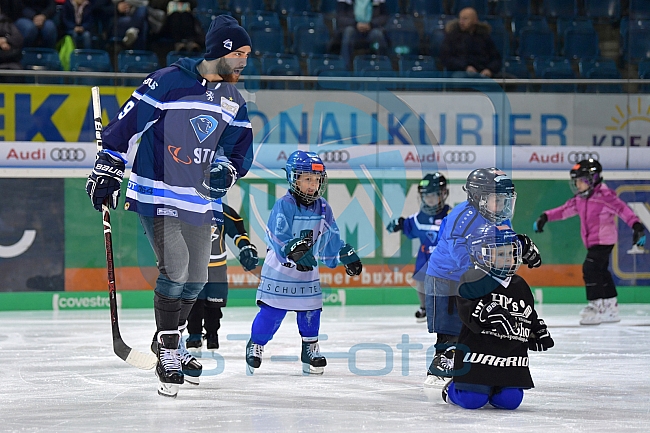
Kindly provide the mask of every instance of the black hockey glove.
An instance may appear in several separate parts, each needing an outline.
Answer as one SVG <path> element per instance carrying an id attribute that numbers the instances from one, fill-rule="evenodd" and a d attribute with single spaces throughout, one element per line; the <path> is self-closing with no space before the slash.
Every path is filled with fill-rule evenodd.
<path id="1" fill-rule="evenodd" d="M 233 186 L 237 179 L 237 173 L 235 168 L 229 161 L 221 160 L 215 160 L 204 172 L 204 178 L 203 182 L 197 191 L 204 199 L 213 201 L 222 197 L 226 194 L 229 189 Z"/>
<path id="2" fill-rule="evenodd" d="M 528 343 L 529 349 L 535 351 L 545 351 L 554 346 L 554 342 L 550 335 L 550 334 L 545 323 L 542 319 L 538 319 L 537 324 L 533 326 L 531 334 Z"/>
<path id="3" fill-rule="evenodd" d="M 495 300 L 485 305 L 481 300 L 477 305 L 473 316 L 477 317 L 480 323 L 494 329 L 499 334 L 505 336 L 517 336 L 521 333 L 521 328 L 518 321 L 504 308 Z"/>
<path id="4" fill-rule="evenodd" d="M 118 203 L 118 199 L 120 195 L 120 187 L 124 174 L 125 164 L 121 159 L 102 150 L 98 152 L 93 170 L 87 179 L 86 190 L 95 209 L 101 212 L 103 202 L 108 199 L 108 205 L 116 210 Z"/>
<path id="5" fill-rule="evenodd" d="M 403 230 L 403 226 L 404 218 L 400 217 L 393 220 L 388 224 L 386 228 L 388 232 L 394 233 Z"/>
<path id="6" fill-rule="evenodd" d="M 258 255 L 256 247 L 252 244 L 249 244 L 242 247 L 239 254 L 239 260 L 242 266 L 245 271 L 250 271 L 254 270 L 257 266 L 259 262 Z"/>
<path id="7" fill-rule="evenodd" d="M 632 227 L 633 231 L 633 244 L 641 247 L 645 245 L 646 237 L 645 232 L 645 228 L 643 224 L 639 222 L 635 222 Z"/>
<path id="8" fill-rule="evenodd" d="M 547 215 L 544 212 L 533 224 L 533 228 L 536 233 L 542 233 L 544 225 L 547 223 L 548 219 Z"/>
<path id="9" fill-rule="evenodd" d="M 359 257 L 354 250 L 353 247 L 346 243 L 339 251 L 340 262 L 344 265 L 346 272 L 349 276 L 358 276 L 362 271 L 363 267 Z"/>
<path id="10" fill-rule="evenodd" d="M 522 245 L 522 259 L 524 264 L 527 264 L 528 268 L 536 268 L 541 266 L 542 262 L 541 256 L 537 247 L 531 239 L 527 235 L 523 234 L 518 234 L 517 236 L 520 241 Z"/>
<path id="11" fill-rule="evenodd" d="M 319 266 L 311 250 L 312 244 L 310 239 L 303 238 L 299 239 L 296 238 L 288 242 L 284 249 L 285 255 L 296 264 L 296 270 L 303 272 L 312 271 L 314 267 Z"/>

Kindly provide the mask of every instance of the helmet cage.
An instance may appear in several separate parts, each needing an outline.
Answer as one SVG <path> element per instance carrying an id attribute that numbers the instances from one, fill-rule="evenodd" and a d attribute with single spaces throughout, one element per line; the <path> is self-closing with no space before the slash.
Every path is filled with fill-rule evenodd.
<path id="1" fill-rule="evenodd" d="M 516 199 L 517 195 L 515 191 L 511 193 L 493 193 L 481 194 L 478 201 L 477 206 L 479 213 L 489 221 L 493 223 L 498 224 L 512 218 L 514 214 Z M 495 203 L 497 210 L 493 210 L 489 208 L 489 202 L 490 196 L 496 196 Z M 503 206 L 499 206 L 500 203 Z"/>
<path id="2" fill-rule="evenodd" d="M 327 172 L 323 171 L 309 170 L 304 170 L 300 168 L 292 168 L 287 174 L 289 184 L 291 193 L 298 198 L 305 204 L 309 205 L 315 201 L 320 197 L 322 197 L 326 189 L 328 182 Z M 298 185 L 298 180 L 302 174 L 311 174 L 319 176 L 319 185 L 313 195 L 302 191 Z"/>
<path id="3" fill-rule="evenodd" d="M 506 229 L 504 235 L 496 237 L 487 235 L 483 237 L 476 239 L 471 243 L 470 249 L 470 253 L 473 263 L 495 277 L 503 279 L 515 275 L 522 262 L 522 246 L 516 235 L 511 229 Z M 512 251 L 512 260 L 508 260 L 506 256 L 510 256 L 510 251 Z"/>
<path id="4" fill-rule="evenodd" d="M 445 187 L 437 191 L 425 192 L 427 191 L 420 191 L 420 208 L 422 212 L 428 215 L 434 215 L 441 211 L 445 205 L 449 194 L 449 190 Z M 437 204 L 433 205 L 428 205 L 425 200 L 425 195 L 432 195 L 435 194 L 438 196 L 438 200 Z"/>

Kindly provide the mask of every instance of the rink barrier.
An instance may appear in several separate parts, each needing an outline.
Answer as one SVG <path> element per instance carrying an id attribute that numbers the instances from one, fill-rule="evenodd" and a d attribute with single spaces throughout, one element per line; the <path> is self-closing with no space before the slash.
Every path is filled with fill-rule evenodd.
<path id="1" fill-rule="evenodd" d="M 0 293 L 0 311 L 17 311 L 40 310 L 60 311 L 75 310 L 108 310 L 108 291 L 104 292 L 18 292 Z M 411 288 L 395 287 L 373 288 L 323 289 L 324 306 L 389 305 L 410 305 L 417 306 L 418 302 L 416 291 Z M 537 304 L 586 304 L 585 288 L 581 287 L 531 287 Z M 135 290 L 118 293 L 118 307 L 123 308 L 153 308 L 153 292 L 144 290 Z M 650 286 L 622 286 L 617 288 L 619 303 L 650 303 Z M 231 289 L 228 298 L 228 307 L 255 307 L 255 289 Z"/>

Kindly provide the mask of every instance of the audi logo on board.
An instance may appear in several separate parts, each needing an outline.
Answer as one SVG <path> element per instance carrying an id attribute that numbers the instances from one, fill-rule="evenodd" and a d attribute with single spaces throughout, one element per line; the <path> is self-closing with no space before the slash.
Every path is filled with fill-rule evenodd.
<path id="1" fill-rule="evenodd" d="M 349 161 L 350 155 L 348 151 L 344 150 L 337 150 L 333 151 L 322 151 L 318 153 L 319 156 L 324 163 L 345 163 Z"/>
<path id="2" fill-rule="evenodd" d="M 594 151 L 573 151 L 568 153 L 567 158 L 569 162 L 574 164 L 579 162 L 583 160 L 590 159 L 599 160 L 599 154 Z"/>
<path id="3" fill-rule="evenodd" d="M 476 156 L 475 152 L 471 151 L 446 151 L 443 155 L 443 159 L 446 163 L 451 164 L 470 164 L 476 162 Z"/>
<path id="4" fill-rule="evenodd" d="M 53 148 L 50 153 L 50 156 L 53 161 L 83 161 L 86 157 L 86 153 L 84 149 L 80 148 Z"/>

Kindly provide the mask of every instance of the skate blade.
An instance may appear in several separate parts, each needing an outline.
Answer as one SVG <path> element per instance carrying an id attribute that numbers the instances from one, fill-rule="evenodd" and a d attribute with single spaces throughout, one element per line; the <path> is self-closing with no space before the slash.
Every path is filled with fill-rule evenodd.
<path id="1" fill-rule="evenodd" d="M 159 382 L 158 393 L 160 396 L 172 398 L 176 398 L 178 393 L 179 387 L 180 386 L 176 384 L 160 383 Z"/>
<path id="2" fill-rule="evenodd" d="M 449 380 L 449 378 L 434 376 L 436 375 L 427 375 L 427 377 L 423 383 L 424 387 L 431 388 L 438 388 L 442 389 Z"/>
<path id="3" fill-rule="evenodd" d="M 427 321 L 426 317 L 422 318 L 416 318 L 416 323 L 423 323 Z"/>
<path id="4" fill-rule="evenodd" d="M 184 377 L 184 383 L 187 383 L 194 386 L 198 386 L 200 384 L 199 377 L 196 377 L 190 376 L 186 374 Z"/>
<path id="5" fill-rule="evenodd" d="M 256 369 L 248 364 L 246 364 L 246 372 L 247 376 L 252 376 L 254 374 L 255 370 Z"/>
<path id="6" fill-rule="evenodd" d="M 324 372 L 324 367 L 314 367 L 307 363 L 303 363 L 303 375 L 322 375 Z"/>

